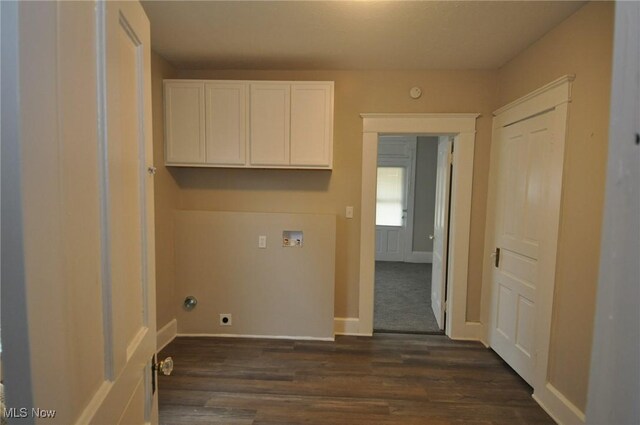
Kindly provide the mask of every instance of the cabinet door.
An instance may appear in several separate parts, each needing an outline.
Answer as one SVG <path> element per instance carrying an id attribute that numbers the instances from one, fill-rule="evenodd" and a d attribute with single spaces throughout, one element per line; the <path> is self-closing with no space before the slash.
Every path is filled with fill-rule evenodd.
<path id="1" fill-rule="evenodd" d="M 206 102 L 206 164 L 215 164 L 244 165 L 246 161 L 245 149 L 246 143 L 246 101 L 248 93 L 248 83 L 214 82 L 205 84 Z"/>
<path id="2" fill-rule="evenodd" d="M 289 165 L 290 134 L 290 85 L 286 83 L 259 83 L 251 85 L 250 151 L 251 165 Z"/>
<path id="3" fill-rule="evenodd" d="M 332 164 L 333 114 L 333 85 L 328 83 L 321 83 L 315 84 L 301 83 L 292 85 L 291 98 L 291 165 L 323 167 L 330 168 Z"/>
<path id="4" fill-rule="evenodd" d="M 170 164 L 199 164 L 205 162 L 205 109 L 204 82 L 186 82 L 166 81 L 164 86 L 165 92 L 165 163 Z"/>

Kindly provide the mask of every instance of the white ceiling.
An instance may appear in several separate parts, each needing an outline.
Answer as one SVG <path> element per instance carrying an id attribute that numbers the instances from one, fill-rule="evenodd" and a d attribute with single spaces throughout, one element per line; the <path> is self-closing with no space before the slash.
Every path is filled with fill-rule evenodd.
<path id="1" fill-rule="evenodd" d="M 538 1 L 504 2 L 486 1 L 165 1 L 142 1 L 151 23 L 152 48 L 175 65 L 184 68 L 245 69 L 488 69 L 498 68 L 581 7 L 586 2 Z"/>

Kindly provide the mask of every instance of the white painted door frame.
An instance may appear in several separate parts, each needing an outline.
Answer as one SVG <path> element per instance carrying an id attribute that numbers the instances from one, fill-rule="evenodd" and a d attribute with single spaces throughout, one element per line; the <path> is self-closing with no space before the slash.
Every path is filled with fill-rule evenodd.
<path id="1" fill-rule="evenodd" d="M 407 261 L 411 256 L 413 249 L 413 226 L 414 222 L 416 162 L 417 148 L 417 136 L 380 136 L 379 144 L 391 138 L 395 139 L 403 144 L 402 155 L 378 155 L 378 166 L 400 166 L 406 169 L 405 183 L 406 197 L 406 209 L 404 212 L 403 225 L 404 229 L 401 232 L 401 254 L 397 261 Z M 376 226 L 377 228 L 386 226 Z"/>
<path id="2" fill-rule="evenodd" d="M 599 278 L 586 414 L 587 423 L 593 425 L 608 423 L 640 423 L 640 323 L 640 315 L 636 301 L 640 298 L 639 269 L 638 260 L 640 256 L 640 188 L 638 184 L 640 180 L 640 147 L 633 138 L 640 134 L 640 84 L 638 77 L 640 69 L 640 2 L 617 2 L 616 6 L 613 69 L 605 208 L 603 223 Z"/>
<path id="3" fill-rule="evenodd" d="M 539 264 L 538 281 L 552 283 L 538 288 L 537 305 L 535 316 L 535 370 L 533 376 L 534 399 L 560 423 L 578 423 L 584 421 L 584 414 L 567 400 L 547 379 L 552 318 L 553 295 L 555 278 L 557 246 L 561 203 L 562 179 L 568 108 L 571 98 L 571 86 L 574 76 L 568 74 L 499 109 L 494 112 L 493 135 L 497 134 L 498 129 L 545 112 L 553 113 L 551 129 L 553 136 L 551 160 L 548 166 L 548 181 L 560 183 L 549 185 L 541 225 L 543 231 L 540 235 Z M 485 341 L 489 341 L 489 333 L 491 329 L 491 281 L 493 269 L 493 259 L 490 254 L 495 246 L 495 221 L 497 195 L 498 151 L 492 148 L 490 169 L 487 220 L 485 232 L 485 255 L 483 273 L 482 298 L 482 322 L 490 325 L 486 327 Z"/>
<path id="4" fill-rule="evenodd" d="M 361 214 L 359 308 L 359 335 L 373 335 L 374 280 L 375 268 L 375 225 L 377 162 L 378 139 L 381 134 L 455 135 L 455 146 L 453 162 L 450 243 L 449 283 L 447 298 L 449 300 L 446 330 L 447 335 L 454 339 L 480 339 L 483 333 L 479 322 L 466 322 L 467 281 L 470 227 L 474 148 L 475 144 L 476 120 L 479 114 L 361 114 L 363 121 Z"/>

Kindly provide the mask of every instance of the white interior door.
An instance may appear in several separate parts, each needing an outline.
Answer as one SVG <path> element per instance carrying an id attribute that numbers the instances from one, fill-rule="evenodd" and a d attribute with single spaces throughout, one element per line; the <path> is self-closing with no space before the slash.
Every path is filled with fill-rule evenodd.
<path id="1" fill-rule="evenodd" d="M 152 360 L 156 347 L 154 261 L 152 144 L 151 123 L 150 36 L 149 22 L 139 2 L 109 2 L 98 5 L 98 25 L 102 18 L 104 66 L 104 99 L 106 108 L 98 111 L 104 125 L 102 153 L 103 252 L 104 304 L 103 320 L 105 333 L 106 391 L 98 409 L 89 420 L 93 423 L 118 424 L 140 424 L 153 421 L 155 416 L 151 374 Z"/>
<path id="2" fill-rule="evenodd" d="M 497 203 L 495 222 L 495 241 L 494 266 L 492 278 L 492 297 L 490 342 L 493 349 L 529 383 L 533 385 L 536 346 L 535 341 L 536 328 L 535 324 L 539 287 L 543 282 L 538 281 L 540 236 L 546 197 L 549 156 L 551 151 L 552 137 L 550 127 L 552 123 L 552 112 L 548 112 L 497 130 L 496 138 L 498 153 Z"/>
<path id="3" fill-rule="evenodd" d="M 436 192 L 434 223 L 433 246 L 431 297 L 431 306 L 440 329 L 444 329 L 446 289 L 449 215 L 449 199 L 450 193 L 452 142 L 451 137 L 439 137 L 437 159 Z"/>
<path id="4" fill-rule="evenodd" d="M 406 136 L 385 136 L 380 138 L 377 175 L 376 232 L 376 261 L 404 261 L 412 250 L 415 167 L 416 137 Z"/>
<path id="5" fill-rule="evenodd" d="M 139 2 L 4 2 L 2 7 L 2 110 L 13 113 L 2 129 L 2 196 L 11 195 L 12 216 L 2 211 L 2 289 L 13 289 L 10 321 L 3 320 L 3 364 L 8 406 L 56 410 L 52 424 L 137 424 L 157 422 L 157 409 L 152 396 L 150 363 L 155 350 L 155 290 L 153 220 L 153 176 L 147 172 L 152 156 L 149 23 Z M 49 422 L 43 419 L 26 419 L 28 423 Z M 7 91 L 5 76 L 10 79 L 12 92 Z M 13 254 L 8 263 L 4 252 Z M 7 159 L 13 168 L 6 172 Z M 7 240 L 6 229 L 14 231 Z"/>

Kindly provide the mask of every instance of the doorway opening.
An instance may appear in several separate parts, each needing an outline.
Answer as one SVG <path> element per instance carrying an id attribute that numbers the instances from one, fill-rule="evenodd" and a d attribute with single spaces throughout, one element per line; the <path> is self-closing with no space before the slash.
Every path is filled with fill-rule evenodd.
<path id="1" fill-rule="evenodd" d="M 398 135 L 380 135 L 378 139 L 377 161 L 375 237 L 374 332 L 442 334 L 445 326 L 445 302 L 447 278 L 448 236 L 451 178 L 451 160 L 452 138 L 447 135 L 402 134 Z"/>
<path id="2" fill-rule="evenodd" d="M 470 113 L 434 113 L 372 113 L 360 115 L 363 119 L 362 146 L 362 185 L 360 235 L 360 255 L 359 314 L 354 323 L 358 330 L 358 335 L 373 335 L 375 259 L 375 232 L 377 161 L 378 140 L 380 135 L 394 134 L 453 135 L 455 142 L 451 180 L 451 200 L 449 251 L 447 270 L 448 285 L 446 289 L 447 298 L 446 335 L 453 339 L 480 340 L 484 335 L 483 325 L 479 322 L 466 321 L 467 288 L 472 190 L 476 119 L 480 114 Z"/>

